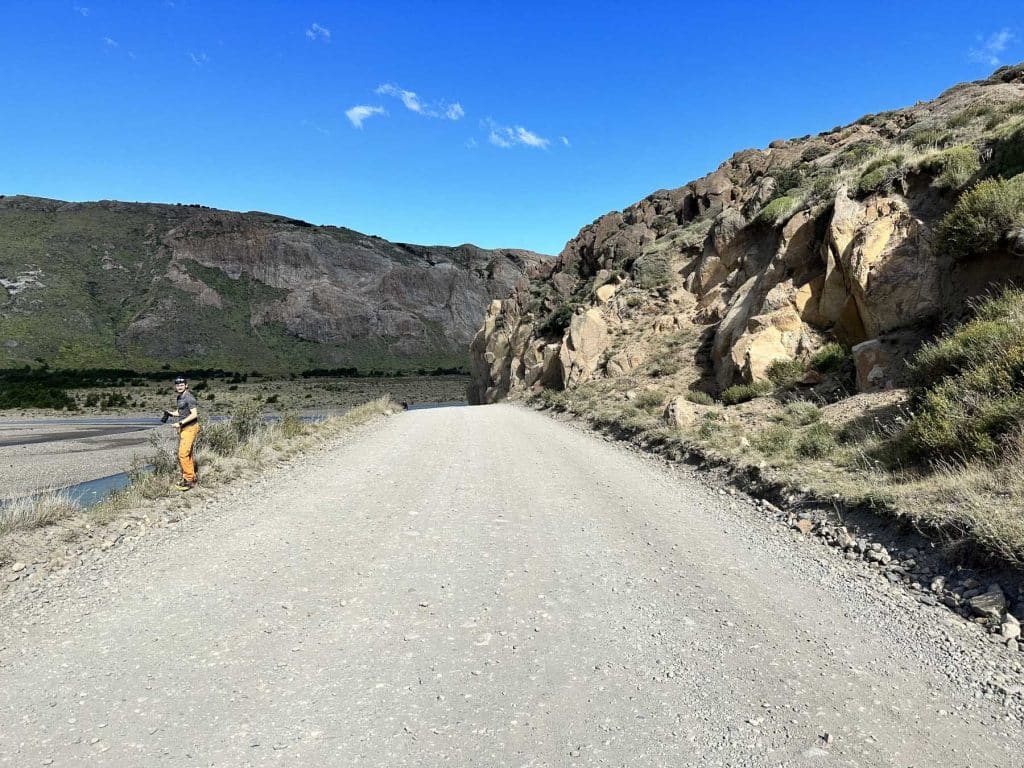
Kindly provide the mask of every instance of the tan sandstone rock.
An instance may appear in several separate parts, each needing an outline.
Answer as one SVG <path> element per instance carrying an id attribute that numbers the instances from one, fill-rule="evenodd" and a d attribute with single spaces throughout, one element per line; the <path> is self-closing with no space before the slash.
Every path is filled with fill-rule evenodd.
<path id="1" fill-rule="evenodd" d="M 571 386 L 587 380 L 596 369 L 600 361 L 601 356 L 610 343 L 606 324 L 599 310 L 591 309 L 583 313 L 574 315 L 570 323 L 569 331 L 563 341 L 560 351 L 560 358 L 562 369 L 562 380 L 566 386 Z"/>

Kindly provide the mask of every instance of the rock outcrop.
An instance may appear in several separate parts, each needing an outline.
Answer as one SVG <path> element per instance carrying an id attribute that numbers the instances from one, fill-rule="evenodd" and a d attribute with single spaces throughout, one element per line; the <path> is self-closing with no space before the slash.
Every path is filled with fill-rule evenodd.
<path id="1" fill-rule="evenodd" d="M 1016 233 L 1006 233 L 1007 253 L 961 263 L 936 245 L 938 225 L 962 191 L 981 178 L 1007 172 L 1007 157 L 1024 156 L 1020 103 L 1024 102 L 1024 66 L 1002 69 L 986 80 L 953 87 L 934 101 L 865 118 L 821 135 L 773 142 L 768 149 L 740 151 L 707 176 L 676 189 L 658 191 L 621 212 L 611 212 L 582 229 L 565 247 L 551 269 L 520 285 L 504 300 L 493 304 L 473 344 L 475 380 L 471 395 L 476 402 L 494 402 L 512 391 L 554 387 L 576 388 L 591 380 L 674 373 L 680 386 L 716 393 L 732 385 L 765 380 L 774 364 L 808 360 L 828 341 L 853 349 L 860 390 L 896 387 L 906 382 L 906 358 L 944 324 L 962 317 L 971 299 L 1002 283 L 1024 277 L 1021 261 L 1012 257 Z"/>

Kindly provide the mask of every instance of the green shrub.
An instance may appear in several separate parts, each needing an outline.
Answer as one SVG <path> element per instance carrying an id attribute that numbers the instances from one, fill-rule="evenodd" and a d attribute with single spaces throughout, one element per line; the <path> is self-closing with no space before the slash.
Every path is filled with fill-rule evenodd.
<path id="1" fill-rule="evenodd" d="M 1014 288 L 978 307 L 975 318 L 945 338 L 923 348 L 915 357 L 911 366 L 918 387 L 915 393 L 914 416 L 898 439 L 908 456 L 927 462 L 980 458 L 999 460 L 1005 437 L 1018 434 L 1024 424 L 1024 292 Z"/>
<path id="2" fill-rule="evenodd" d="M 721 401 L 726 405 L 733 405 L 748 401 L 761 396 L 771 393 L 773 390 L 773 385 L 768 381 L 760 381 L 748 384 L 739 384 L 731 386 L 723 391 L 720 396 Z"/>
<path id="3" fill-rule="evenodd" d="M 815 144 L 805 148 L 801 154 L 801 160 L 804 162 L 810 162 L 827 154 L 831 151 L 829 147 L 823 144 Z"/>
<path id="4" fill-rule="evenodd" d="M 41 384 L 27 383 L 4 383 L 0 388 L 0 410 L 12 408 L 42 408 L 60 410 L 73 410 L 77 408 L 76 402 L 69 396 L 65 390 Z"/>
<path id="5" fill-rule="evenodd" d="M 282 435 L 286 438 L 293 438 L 307 434 L 309 430 L 308 427 L 299 416 L 293 413 L 286 413 L 280 421 L 279 428 Z"/>
<path id="6" fill-rule="evenodd" d="M 239 445 L 239 439 L 234 427 L 228 422 L 218 422 L 202 428 L 197 439 L 197 448 L 209 450 L 217 455 L 226 456 L 232 455 Z"/>
<path id="7" fill-rule="evenodd" d="M 778 455 L 788 450 L 792 443 L 793 437 L 792 430 L 787 426 L 779 424 L 767 427 L 756 434 L 751 440 L 751 444 L 759 451 L 767 456 Z"/>
<path id="8" fill-rule="evenodd" d="M 665 394 L 662 390 L 655 388 L 642 390 L 633 402 L 634 405 L 641 410 L 650 411 L 661 410 L 666 398 Z"/>
<path id="9" fill-rule="evenodd" d="M 259 433 L 263 427 L 264 421 L 264 415 L 262 406 L 259 402 L 242 403 L 234 409 L 229 420 L 229 424 L 239 443 L 246 443 Z"/>
<path id="10" fill-rule="evenodd" d="M 946 189 L 960 189 L 979 171 L 981 166 L 977 150 L 971 145 L 960 145 L 940 152 L 922 162 L 921 167 L 935 176 L 934 184 L 938 187 Z"/>
<path id="11" fill-rule="evenodd" d="M 576 310 L 580 305 L 575 302 L 565 302 L 555 309 L 539 327 L 539 333 L 546 336 L 562 336 L 570 324 L 573 316 Z"/>
<path id="12" fill-rule="evenodd" d="M 797 440 L 795 448 L 798 455 L 810 458 L 823 458 L 834 452 L 838 445 L 831 427 L 822 421 L 810 426 Z"/>
<path id="13" fill-rule="evenodd" d="M 850 351 L 842 345 L 836 342 L 829 342 L 819 349 L 811 358 L 810 363 L 812 368 L 822 373 L 829 373 L 840 369 L 845 362 L 849 359 Z"/>
<path id="14" fill-rule="evenodd" d="M 899 166 L 892 162 L 888 162 L 864 172 L 857 183 L 857 195 L 863 197 L 878 192 L 890 189 L 893 183 L 901 174 Z"/>
<path id="15" fill-rule="evenodd" d="M 821 412 L 817 405 L 813 403 L 805 401 L 798 401 L 787 405 L 783 412 L 782 418 L 783 423 L 792 426 L 806 426 L 819 422 L 821 418 Z"/>
<path id="16" fill-rule="evenodd" d="M 917 149 L 923 149 L 927 147 L 932 147 L 941 146 L 947 142 L 952 134 L 949 131 L 932 127 L 926 127 L 916 130 L 912 129 L 906 133 L 906 139 Z"/>
<path id="17" fill-rule="evenodd" d="M 963 194 L 954 207 L 941 221 L 937 229 L 937 243 L 940 250 L 955 259 L 963 259 L 983 254 L 997 247 L 1008 232 L 1024 225 L 1024 173 L 1007 180 L 997 178 L 982 181 Z"/>
<path id="18" fill-rule="evenodd" d="M 965 108 L 951 118 L 948 122 L 949 128 L 959 128 L 964 127 L 980 117 L 986 117 L 994 113 L 997 108 L 991 104 L 974 104 Z"/>
<path id="19" fill-rule="evenodd" d="M 799 360 L 786 360 L 780 359 L 772 362 L 769 366 L 766 372 L 767 377 L 776 387 L 788 389 L 796 385 L 804 376 L 806 372 L 805 364 Z"/>
<path id="20" fill-rule="evenodd" d="M 642 288 L 651 289 L 667 284 L 671 278 L 671 258 L 666 250 L 644 252 L 634 263 L 632 270 L 634 282 Z"/>
<path id="21" fill-rule="evenodd" d="M 812 178 L 810 191 L 812 196 L 817 199 L 832 198 L 838 188 L 840 179 L 838 173 L 831 169 L 824 169 Z"/>
<path id="22" fill-rule="evenodd" d="M 715 401 L 711 395 L 705 392 L 696 390 L 689 390 L 685 396 L 687 400 L 693 403 L 703 405 L 714 405 Z"/>
<path id="23" fill-rule="evenodd" d="M 698 436 L 702 439 L 707 440 L 712 438 L 722 427 L 721 414 L 715 411 L 705 413 L 698 431 Z"/>
<path id="24" fill-rule="evenodd" d="M 837 159 L 837 164 L 841 167 L 853 167 L 859 165 L 869 158 L 877 154 L 881 151 L 882 145 L 877 141 L 868 139 L 855 142 L 844 148 Z"/>
<path id="25" fill-rule="evenodd" d="M 766 175 L 774 179 L 776 183 L 776 190 L 778 194 L 784 195 L 793 190 L 799 188 L 802 184 L 804 179 L 805 173 L 804 169 L 798 165 L 776 168 L 774 168 L 768 171 Z"/>
<path id="26" fill-rule="evenodd" d="M 774 199 L 767 203 L 753 220 L 758 223 L 773 226 L 778 226 L 785 222 L 796 210 L 800 203 L 800 199 L 790 196 L 783 196 Z"/>

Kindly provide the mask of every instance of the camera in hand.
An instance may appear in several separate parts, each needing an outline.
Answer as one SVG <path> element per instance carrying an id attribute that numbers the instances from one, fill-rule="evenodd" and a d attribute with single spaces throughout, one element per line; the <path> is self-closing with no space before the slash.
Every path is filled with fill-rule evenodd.
<path id="1" fill-rule="evenodd" d="M 171 413 L 165 410 L 162 415 L 160 421 L 165 424 L 167 422 L 171 415 Z"/>

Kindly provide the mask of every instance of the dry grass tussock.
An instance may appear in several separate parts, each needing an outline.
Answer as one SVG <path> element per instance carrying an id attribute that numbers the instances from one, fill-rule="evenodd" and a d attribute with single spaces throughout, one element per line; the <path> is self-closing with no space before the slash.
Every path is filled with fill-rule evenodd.
<path id="1" fill-rule="evenodd" d="M 0 536 L 13 532 L 29 530 L 54 524 L 81 512 L 81 508 L 66 492 L 54 491 L 33 498 L 19 499 L 0 507 Z"/>
<path id="2" fill-rule="evenodd" d="M 202 495 L 237 478 L 262 469 L 278 460 L 293 458 L 379 416 L 397 412 L 400 408 L 389 395 L 360 405 L 339 416 L 331 416 L 315 423 L 305 423 L 293 415 L 286 415 L 278 421 L 265 423 L 259 405 L 236 408 L 230 421 L 211 425 L 203 431 L 196 447 L 196 458 L 200 476 L 200 486 L 186 496 Z M 0 535 L 52 525 L 68 518 L 83 515 L 92 523 L 106 524 L 133 510 L 144 510 L 163 498 L 183 496 L 174 488 L 180 476 L 176 456 L 171 450 L 153 441 L 151 453 L 131 470 L 132 483 L 103 501 L 85 510 L 70 500 L 66 493 L 56 492 L 14 502 L 0 510 Z"/>

